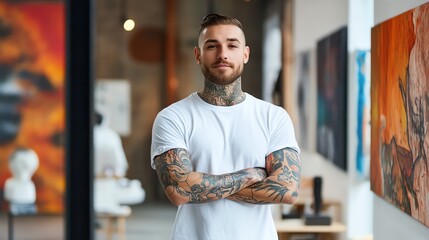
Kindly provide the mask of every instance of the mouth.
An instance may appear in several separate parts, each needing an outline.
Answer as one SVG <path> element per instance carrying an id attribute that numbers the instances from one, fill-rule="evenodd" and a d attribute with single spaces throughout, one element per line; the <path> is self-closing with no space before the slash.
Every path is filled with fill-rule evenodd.
<path id="1" fill-rule="evenodd" d="M 226 62 L 218 62 L 220 63 L 216 63 L 212 66 L 215 68 L 230 68 L 232 67 L 231 64 L 230 64 Z"/>

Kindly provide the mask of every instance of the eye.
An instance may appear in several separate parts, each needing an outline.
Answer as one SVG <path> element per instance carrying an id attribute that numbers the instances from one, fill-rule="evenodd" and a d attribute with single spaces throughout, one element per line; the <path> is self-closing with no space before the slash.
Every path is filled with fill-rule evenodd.
<path id="1" fill-rule="evenodd" d="M 214 45 L 207 45 L 208 46 L 205 48 L 209 49 L 213 49 L 217 47 Z"/>
<path id="2" fill-rule="evenodd" d="M 236 45 L 229 45 L 230 48 L 238 48 L 238 46 Z"/>

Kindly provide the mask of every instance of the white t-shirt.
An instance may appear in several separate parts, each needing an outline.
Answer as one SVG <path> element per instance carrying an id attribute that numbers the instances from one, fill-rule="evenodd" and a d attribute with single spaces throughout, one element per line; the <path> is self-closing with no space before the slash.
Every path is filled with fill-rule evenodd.
<path id="1" fill-rule="evenodd" d="M 102 124 L 94 127 L 94 161 L 95 175 L 103 175 L 107 173 L 105 172 L 112 171 L 109 173 L 119 177 L 125 177 L 128 167 L 128 163 L 123 148 L 121 139 L 118 133 L 106 126 Z"/>
<path id="2" fill-rule="evenodd" d="M 299 151 L 290 117 L 284 109 L 246 94 L 246 98 L 242 103 L 227 107 L 211 105 L 202 100 L 196 92 L 186 98 L 162 110 L 156 118 L 153 126 L 151 151 L 152 167 L 154 157 L 174 148 L 182 148 L 187 150 L 190 154 L 194 171 L 217 175 L 238 171 L 246 168 L 259 167 L 265 167 L 265 157 L 275 151 L 287 147 Z M 270 205 L 261 205 L 237 202 L 225 199 L 207 203 L 193 204 L 186 204 L 179 206 L 173 230 L 173 240 L 267 240 L 278 239 L 271 212 Z"/>

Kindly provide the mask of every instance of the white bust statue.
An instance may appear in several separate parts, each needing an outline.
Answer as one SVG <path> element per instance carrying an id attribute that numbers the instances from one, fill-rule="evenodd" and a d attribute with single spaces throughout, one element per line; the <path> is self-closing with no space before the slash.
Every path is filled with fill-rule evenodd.
<path id="1" fill-rule="evenodd" d="M 32 176 L 38 167 L 39 161 L 37 154 L 33 150 L 26 148 L 18 148 L 10 155 L 9 160 L 9 167 L 12 173 L 12 177 L 6 180 L 5 185 L 5 199 L 11 203 L 20 204 L 31 204 L 35 203 L 36 197 L 36 191 L 35 186 L 31 179 Z"/>

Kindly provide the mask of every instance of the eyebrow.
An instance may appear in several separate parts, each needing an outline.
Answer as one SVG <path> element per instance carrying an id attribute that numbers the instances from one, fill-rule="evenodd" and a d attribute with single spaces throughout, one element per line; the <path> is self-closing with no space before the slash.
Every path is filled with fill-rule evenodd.
<path id="1" fill-rule="evenodd" d="M 209 39 L 205 41 L 204 44 L 211 43 L 218 43 L 219 41 L 215 39 Z M 236 42 L 240 43 L 240 41 L 236 38 L 227 38 L 227 42 Z"/>

